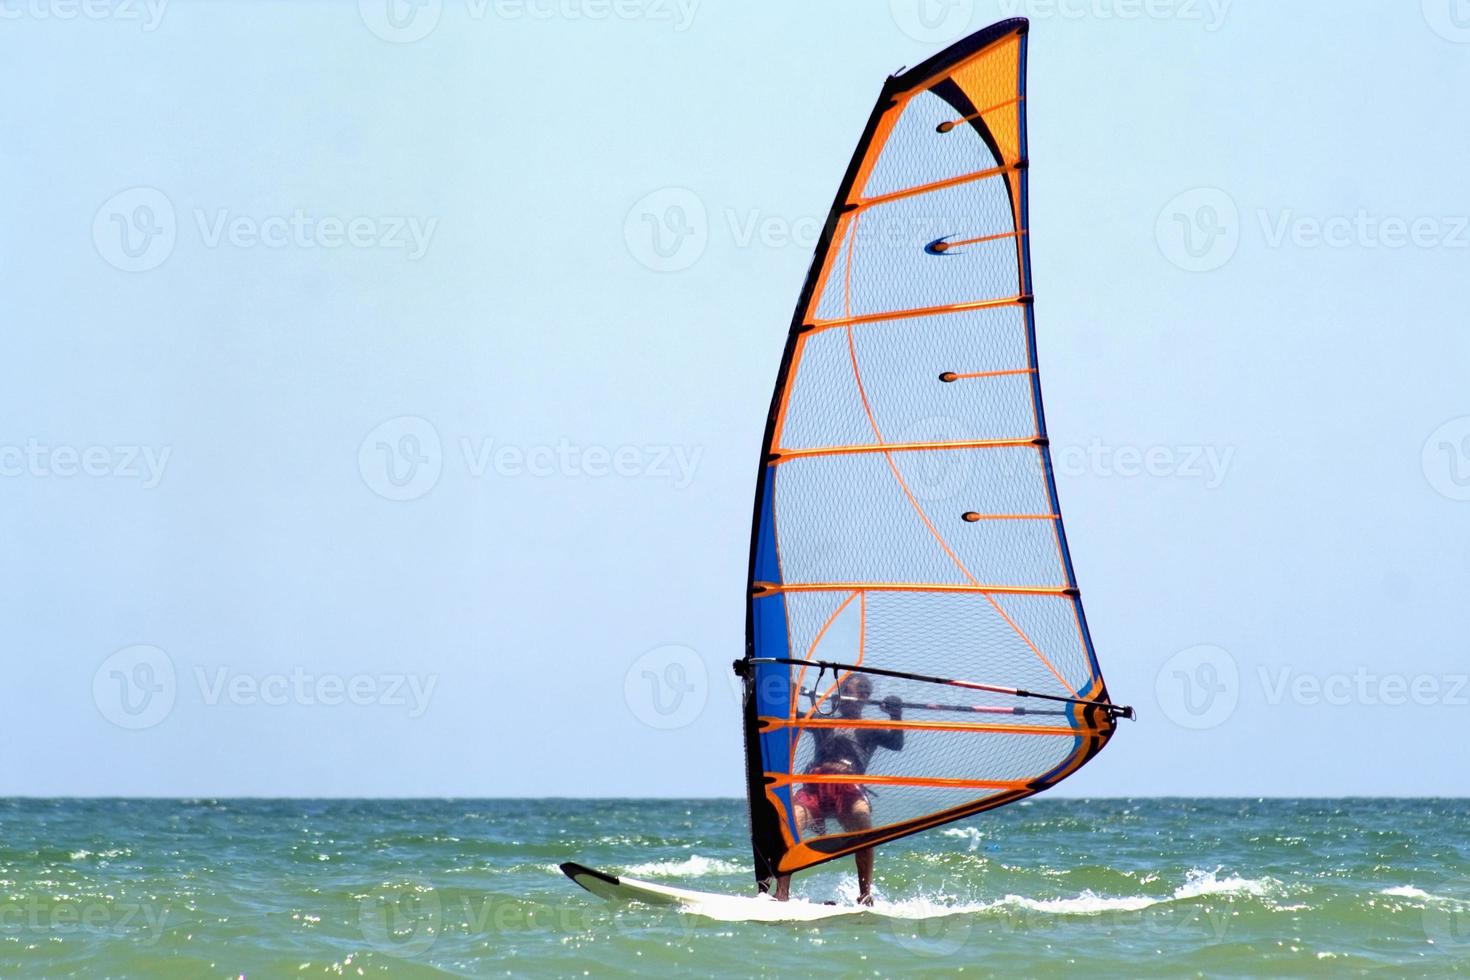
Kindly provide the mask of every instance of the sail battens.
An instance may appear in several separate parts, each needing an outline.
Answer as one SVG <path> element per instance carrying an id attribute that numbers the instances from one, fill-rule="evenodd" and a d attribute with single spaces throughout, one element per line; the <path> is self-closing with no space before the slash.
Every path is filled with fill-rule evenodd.
<path id="1" fill-rule="evenodd" d="M 1028 438 L 899 443 L 881 443 L 850 445 L 815 447 L 799 449 L 775 449 L 768 455 L 768 463 L 775 465 L 791 459 L 841 455 L 938 450 L 953 450 L 999 448 L 1036 447 L 1046 445 L 1046 439 L 1034 436 Z"/>
<path id="2" fill-rule="evenodd" d="M 977 120 L 982 119 L 988 114 L 1024 101 L 1024 95 L 1018 95 L 958 119 L 950 120 L 940 123 L 935 130 L 940 133 L 948 133 L 956 127 Z"/>
<path id="3" fill-rule="evenodd" d="M 990 595 L 1019 595 L 1076 597 L 1079 590 L 1066 586 L 1038 586 L 891 582 L 795 583 L 754 582 L 751 594 L 757 598 L 783 594 L 818 592 L 907 592 L 966 593 Z"/>
<path id="4" fill-rule="evenodd" d="M 972 182 L 1006 175 L 1026 167 L 1025 161 L 1017 161 L 1007 164 L 928 183 L 856 200 L 849 206 L 854 210 L 867 208 Z"/>
<path id="5" fill-rule="evenodd" d="M 965 239 L 939 239 L 926 247 L 933 252 L 940 253 L 947 253 L 953 250 L 968 246 L 1007 239 L 1014 239 L 1027 233 L 1025 229 L 1004 232 Z"/>
<path id="6" fill-rule="evenodd" d="M 1007 307 L 1029 305 L 1033 299 L 1028 293 L 1004 298 L 973 300 L 963 302 L 848 316 L 830 319 L 816 319 L 805 326 L 805 332 L 814 333 L 834 328 L 869 323 Z"/>
<path id="7" fill-rule="evenodd" d="M 967 380 L 1037 374 L 1036 368 L 1021 368 L 1019 369 L 1008 369 L 973 372 L 960 372 L 946 371 L 939 375 L 939 380 L 946 383 L 950 383 L 961 380 Z"/>
<path id="8" fill-rule="evenodd" d="M 767 731 L 785 727 L 805 729 L 836 729 L 930 731 L 1057 736 L 1074 737 L 1096 729 L 1082 729 L 1064 726 L 1011 724 L 950 722 L 919 720 L 813 718 L 807 719 L 761 718 Z"/>

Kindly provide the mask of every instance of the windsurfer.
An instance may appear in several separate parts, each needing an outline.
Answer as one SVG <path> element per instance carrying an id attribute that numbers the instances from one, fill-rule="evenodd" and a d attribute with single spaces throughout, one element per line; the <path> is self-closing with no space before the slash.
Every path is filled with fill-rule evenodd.
<path id="1" fill-rule="evenodd" d="M 867 793 L 859 784 L 846 782 L 817 782 L 804 784 L 794 795 L 793 804 L 798 832 L 801 837 L 826 834 L 826 819 L 835 818 L 844 830 L 849 832 L 869 829 L 873 822 Z M 903 729 L 831 727 L 810 729 L 814 744 L 814 755 L 808 775 L 860 775 L 866 773 L 871 754 L 880 747 L 899 752 L 905 743 Z M 835 713 L 842 719 L 858 720 L 872 700 L 872 683 L 866 675 L 850 672 L 841 682 L 837 693 Z M 867 847 L 855 852 L 860 904 L 872 905 L 871 882 L 875 848 Z M 895 695 L 890 695 L 877 704 L 893 720 L 901 720 L 903 701 Z M 790 875 L 781 875 L 777 879 L 776 899 L 784 901 L 789 897 Z"/>

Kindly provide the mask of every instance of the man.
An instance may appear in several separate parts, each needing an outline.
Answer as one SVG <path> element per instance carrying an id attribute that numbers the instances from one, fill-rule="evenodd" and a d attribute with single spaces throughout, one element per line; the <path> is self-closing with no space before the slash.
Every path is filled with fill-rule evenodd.
<path id="1" fill-rule="evenodd" d="M 826 819 L 835 818 L 846 832 L 865 830 L 871 827 L 871 810 L 867 794 L 858 783 L 806 783 L 793 795 L 793 803 L 798 833 L 803 838 L 827 834 Z M 895 751 L 903 749 L 904 732 L 900 729 L 824 727 L 810 729 L 805 733 L 814 739 L 814 754 L 809 774 L 865 774 L 873 752 L 880 747 Z M 868 676 L 853 672 L 843 678 L 836 695 L 836 714 L 844 719 L 859 720 L 866 706 L 871 703 L 872 685 Z M 855 852 L 860 904 L 872 905 L 871 882 L 875 849 L 868 847 Z M 889 695 L 879 705 L 892 721 L 901 719 L 903 703 L 897 696 Z M 790 875 L 780 875 L 777 881 L 776 899 L 786 901 L 789 895 Z"/>

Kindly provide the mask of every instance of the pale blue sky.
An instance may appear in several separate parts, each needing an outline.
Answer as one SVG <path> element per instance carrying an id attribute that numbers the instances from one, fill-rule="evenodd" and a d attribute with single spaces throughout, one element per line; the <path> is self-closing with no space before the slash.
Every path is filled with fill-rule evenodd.
<path id="1" fill-rule="evenodd" d="M 727 664 L 742 652 L 748 518 L 762 425 L 786 329 L 819 223 L 885 75 L 1004 15 L 1031 14 L 1032 233 L 1042 377 L 1075 563 L 1109 688 L 1143 717 L 1060 792 L 1079 794 L 1459 794 L 1465 789 L 1458 751 L 1470 712 L 1465 595 L 1470 591 L 1470 339 L 1465 312 L 1470 13 L 1459 0 L 1372 4 L 1094 0 L 916 3 L 429 1 L 391 20 L 380 2 L 106 5 L 83 17 L 61 0 L 6 0 L 0 25 L 0 538 L 2 794 L 293 795 L 741 795 L 739 716 Z"/>

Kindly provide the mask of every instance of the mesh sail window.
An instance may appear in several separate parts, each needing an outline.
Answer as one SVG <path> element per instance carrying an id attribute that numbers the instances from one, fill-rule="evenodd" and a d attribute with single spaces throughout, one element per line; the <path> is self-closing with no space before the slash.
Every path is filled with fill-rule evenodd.
<path id="1" fill-rule="evenodd" d="M 1065 778 L 1103 747 L 1114 729 L 1114 716 L 1088 633 L 1057 504 L 1038 379 L 1028 246 L 1025 93 L 1026 20 L 1013 19 L 994 25 L 887 81 L 838 192 L 795 313 L 768 419 L 753 527 L 745 661 L 744 720 L 755 873 L 760 881 L 1027 797 Z M 832 732 L 874 743 L 863 772 L 813 772 L 817 742 Z M 820 795 L 867 801 L 868 827 L 845 827 L 840 819 L 798 819 L 798 809 Z M 857 667 L 873 688 L 857 717 L 835 713 L 841 681 Z M 879 703 L 892 695 L 903 704 L 897 721 Z M 978 681 L 960 693 L 933 679 Z"/>

